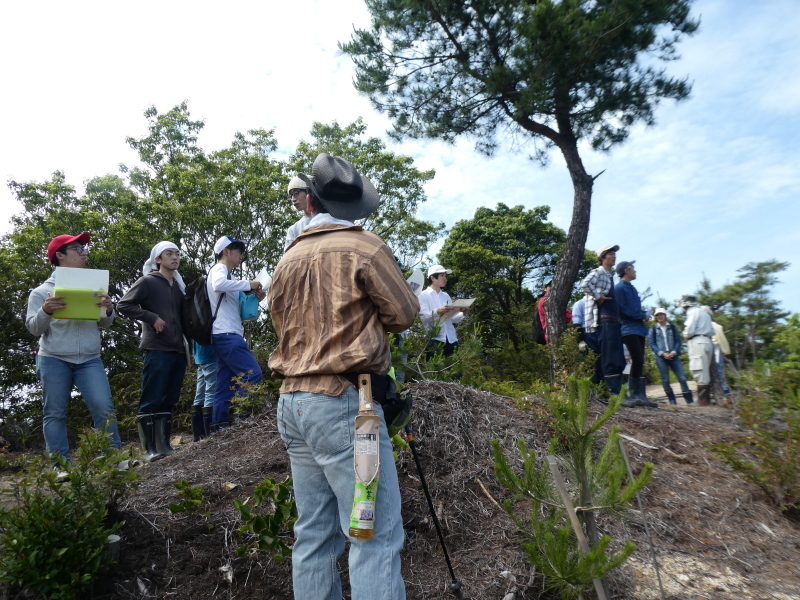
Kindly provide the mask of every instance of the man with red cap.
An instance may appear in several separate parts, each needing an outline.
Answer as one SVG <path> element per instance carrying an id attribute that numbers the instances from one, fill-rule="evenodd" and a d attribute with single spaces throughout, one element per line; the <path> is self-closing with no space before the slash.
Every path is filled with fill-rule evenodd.
<path id="1" fill-rule="evenodd" d="M 53 273 L 45 282 L 30 293 L 27 307 L 26 327 L 35 336 L 39 337 L 39 347 L 36 359 L 36 371 L 42 386 L 43 408 L 43 430 L 47 453 L 69 457 L 66 422 L 67 410 L 73 385 L 77 388 L 92 416 L 94 427 L 107 430 L 114 447 L 119 448 L 120 442 L 108 378 L 100 356 L 101 345 L 98 322 L 91 321 L 56 319 L 56 313 L 66 307 L 63 296 L 54 296 L 55 277 Z M 47 248 L 48 262 L 57 267 L 84 268 L 87 260 L 90 235 L 85 232 L 78 235 L 59 235 L 51 240 Z M 115 315 L 111 297 L 102 293 L 98 306 L 105 308 L 99 326 L 106 328 L 112 324 Z"/>

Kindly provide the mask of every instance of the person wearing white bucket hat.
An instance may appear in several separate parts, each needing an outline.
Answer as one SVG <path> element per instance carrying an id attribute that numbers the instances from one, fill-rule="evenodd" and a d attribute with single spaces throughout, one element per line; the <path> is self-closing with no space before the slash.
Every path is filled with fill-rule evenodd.
<path id="1" fill-rule="evenodd" d="M 170 444 L 171 427 L 173 408 L 178 402 L 187 364 L 181 320 L 181 311 L 185 285 L 178 269 L 181 257 L 179 247 L 170 241 L 162 241 L 152 248 L 150 256 L 143 266 L 143 276 L 138 279 L 118 303 L 118 313 L 140 322 L 142 335 L 140 346 L 143 354 L 142 389 L 138 408 L 137 423 L 141 442 L 145 452 L 144 459 L 147 463 L 175 453 Z"/>

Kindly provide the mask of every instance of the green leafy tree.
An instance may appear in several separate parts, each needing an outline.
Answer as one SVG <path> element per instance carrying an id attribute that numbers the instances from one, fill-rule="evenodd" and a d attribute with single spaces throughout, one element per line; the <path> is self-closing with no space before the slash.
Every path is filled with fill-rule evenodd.
<path id="1" fill-rule="evenodd" d="M 564 156 L 574 189 L 573 213 L 564 251 L 556 267 L 554 286 L 548 306 L 548 330 L 557 338 L 564 329 L 562 316 L 582 262 L 589 224 L 594 176 L 587 173 L 578 149 L 580 141 L 588 141 L 594 149 L 604 151 L 625 140 L 636 123 L 654 124 L 655 106 L 663 99 L 684 100 L 691 90 L 688 81 L 671 77 L 654 62 L 675 60 L 678 40 L 695 32 L 699 24 L 689 17 L 690 0 L 542 0 L 535 2 L 512 0 L 488 0 L 477 2 L 441 2 L 433 0 L 365 0 L 373 18 L 370 30 L 356 30 L 350 41 L 339 46 L 356 61 L 356 87 L 393 120 L 395 137 L 436 138 L 451 142 L 462 133 L 476 138 L 478 150 L 490 154 L 497 148 L 497 133 L 535 142 L 535 157 L 543 163 L 553 146 Z"/>
<path id="2" fill-rule="evenodd" d="M 472 219 L 459 221 L 455 224 L 438 255 L 439 260 L 455 272 L 448 286 L 456 296 L 477 298 L 470 311 L 482 325 L 483 342 L 486 348 L 497 348 L 506 340 L 511 340 L 514 350 L 518 350 L 531 326 L 538 296 L 532 290 L 541 288 L 540 284 L 545 275 L 552 273 L 563 250 L 566 238 L 565 232 L 547 221 L 550 207 L 542 206 L 527 211 L 523 206 L 509 207 L 500 202 L 495 209 L 483 207 L 478 209 Z M 584 274 L 594 266 L 593 253 L 586 252 L 579 273 Z"/>
<path id="3" fill-rule="evenodd" d="M 421 171 L 414 166 L 412 157 L 395 154 L 387 149 L 383 141 L 373 137 L 365 138 L 366 125 L 361 118 L 343 128 L 336 121 L 329 125 L 316 122 L 312 125 L 310 142 L 301 141 L 290 159 L 290 167 L 295 172 L 304 172 L 310 175 L 314 159 L 322 151 L 347 159 L 374 184 L 380 195 L 381 202 L 378 210 L 363 221 L 364 228 L 377 234 L 405 264 L 413 265 L 419 262 L 432 243 L 444 233 L 444 223 L 435 224 L 418 219 L 415 215 L 420 204 L 426 200 L 424 185 L 436 175 L 433 170 Z"/>
<path id="4" fill-rule="evenodd" d="M 699 301 L 715 310 L 715 318 L 724 328 L 737 368 L 743 368 L 747 362 L 752 362 L 758 359 L 770 360 L 781 357 L 780 347 L 775 342 L 775 337 L 783 320 L 790 314 L 780 309 L 780 302 L 771 297 L 772 288 L 779 282 L 776 274 L 788 268 L 789 263 L 775 260 L 749 263 L 740 269 L 736 281 L 714 291 L 706 278 L 701 282 L 698 297 Z"/>

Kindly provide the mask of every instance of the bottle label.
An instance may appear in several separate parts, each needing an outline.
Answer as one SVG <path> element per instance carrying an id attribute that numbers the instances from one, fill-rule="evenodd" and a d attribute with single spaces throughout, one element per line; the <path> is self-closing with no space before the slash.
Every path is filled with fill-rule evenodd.
<path id="1" fill-rule="evenodd" d="M 375 499 L 378 479 L 376 477 L 369 485 L 365 485 L 359 481 L 356 481 L 355 486 L 354 498 L 351 517 L 350 527 L 354 529 L 371 530 L 374 528 L 375 515 Z"/>

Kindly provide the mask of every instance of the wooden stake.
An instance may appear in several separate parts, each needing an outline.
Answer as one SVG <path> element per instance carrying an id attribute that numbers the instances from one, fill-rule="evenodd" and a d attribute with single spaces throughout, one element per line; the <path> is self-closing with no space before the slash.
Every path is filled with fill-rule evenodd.
<path id="1" fill-rule="evenodd" d="M 567 489 L 559 470 L 555 456 L 548 454 L 547 459 L 550 469 L 551 474 L 564 503 L 567 513 L 576 535 L 580 547 L 585 554 L 589 553 L 590 549 L 581 526 L 580 522 L 574 509 Z M 598 598 L 598 600 L 608 600 L 603 585 L 602 580 L 594 577 L 593 581 Z"/>

